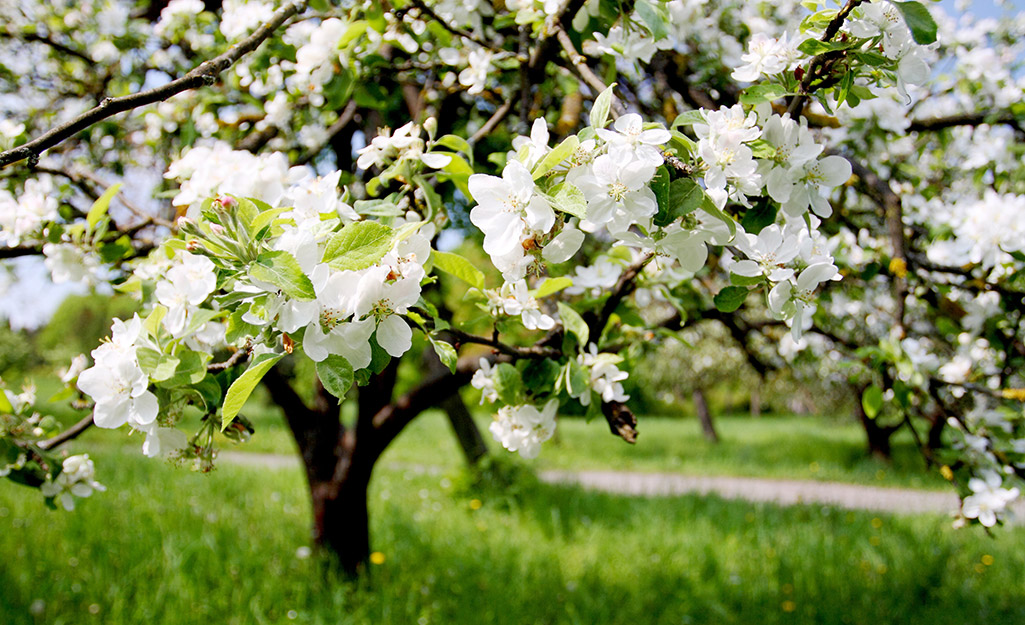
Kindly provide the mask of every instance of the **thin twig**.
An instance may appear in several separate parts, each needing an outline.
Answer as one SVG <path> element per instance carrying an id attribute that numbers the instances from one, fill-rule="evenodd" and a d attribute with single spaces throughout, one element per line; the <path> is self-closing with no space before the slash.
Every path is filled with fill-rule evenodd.
<path id="1" fill-rule="evenodd" d="M 798 92 L 789 103 L 788 111 L 792 117 L 796 117 L 803 109 L 808 95 L 815 90 L 811 87 L 812 82 L 819 74 L 824 67 L 827 61 L 843 55 L 843 51 L 830 51 L 813 57 L 799 85 Z M 819 41 L 829 42 L 837 33 L 852 10 L 861 4 L 864 0 L 848 0 L 829 23 Z"/>
<path id="2" fill-rule="evenodd" d="M 305 9 L 307 0 L 294 0 L 276 10 L 270 21 L 260 27 L 251 35 L 215 58 L 201 64 L 182 77 L 156 88 L 121 97 L 104 99 L 98 106 L 22 145 L 0 153 L 0 168 L 28 159 L 32 165 L 41 153 L 99 122 L 114 115 L 149 104 L 165 100 L 184 91 L 214 84 L 218 76 L 246 54 L 254 50 L 290 18 Z"/>
<path id="3" fill-rule="evenodd" d="M 425 15 L 436 22 L 449 32 L 490 50 L 497 52 L 505 52 L 504 50 L 494 45 L 475 36 L 471 33 L 465 30 L 452 26 L 439 16 L 428 6 L 421 0 L 411 0 L 411 4 L 421 11 Z"/>
<path id="4" fill-rule="evenodd" d="M 601 93 L 608 87 L 591 69 L 588 65 L 585 57 L 578 53 L 565 30 L 560 28 L 556 34 L 557 38 L 568 58 L 575 72 L 594 91 L 596 95 Z M 625 112 L 621 104 L 614 99 L 610 112 L 614 120 Z"/>

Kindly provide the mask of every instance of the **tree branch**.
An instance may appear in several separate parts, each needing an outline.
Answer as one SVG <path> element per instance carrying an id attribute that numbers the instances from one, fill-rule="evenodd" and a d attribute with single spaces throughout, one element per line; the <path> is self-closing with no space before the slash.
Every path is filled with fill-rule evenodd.
<path id="1" fill-rule="evenodd" d="M 816 56 L 811 60 L 798 88 L 798 94 L 793 97 L 788 107 L 788 111 L 792 117 L 796 117 L 803 109 L 807 96 L 815 90 L 812 86 L 812 82 L 823 74 L 827 68 L 827 62 L 844 57 L 845 51 L 830 51 Z M 863 0 L 848 0 L 829 23 L 819 41 L 829 42 L 837 33 L 852 10 L 861 4 Z"/>
<path id="2" fill-rule="evenodd" d="M 410 0 L 411 4 L 418 9 L 425 15 L 436 22 L 449 32 L 490 50 L 497 52 L 504 52 L 504 50 L 493 45 L 475 36 L 471 33 L 462 29 L 452 26 L 439 16 L 428 6 L 421 0 Z"/>
<path id="3" fill-rule="evenodd" d="M 36 33 L 24 33 L 18 34 L 7 31 L 0 31 L 0 37 L 29 42 L 36 42 L 44 44 L 63 54 L 77 58 L 84 61 L 89 65 L 94 65 L 96 62 L 84 53 L 59 42 L 48 36 L 40 35 Z"/>
<path id="4" fill-rule="evenodd" d="M 986 113 L 980 112 L 959 114 L 943 117 L 937 117 L 926 119 L 911 120 L 908 130 L 917 132 L 941 130 L 947 128 L 959 126 L 978 126 L 984 124 L 994 125 L 999 124 L 1005 124 L 1018 127 L 1018 119 L 1009 112 Z"/>
<path id="5" fill-rule="evenodd" d="M 58 144 L 97 123 L 114 115 L 149 104 L 165 100 L 184 91 L 214 84 L 219 75 L 246 54 L 254 50 L 290 18 L 305 9 L 307 0 L 294 0 L 282 6 L 274 13 L 270 21 L 258 28 L 254 33 L 215 58 L 201 64 L 182 77 L 156 88 L 121 97 L 105 99 L 96 107 L 22 145 L 0 153 L 0 168 L 28 159 L 32 165 L 42 152 Z"/>
<path id="6" fill-rule="evenodd" d="M 578 53 L 565 30 L 559 29 L 556 36 L 572 67 L 578 75 L 597 95 L 604 91 L 608 87 L 591 69 L 586 62 L 586 58 Z M 621 104 L 614 100 L 610 112 L 614 120 L 625 112 Z"/>
<path id="7" fill-rule="evenodd" d="M 39 449 L 46 451 L 65 443 L 76 438 L 92 426 L 94 425 L 93 416 L 94 415 L 90 414 L 66 430 L 58 434 L 51 438 L 41 442 L 36 445 Z"/>

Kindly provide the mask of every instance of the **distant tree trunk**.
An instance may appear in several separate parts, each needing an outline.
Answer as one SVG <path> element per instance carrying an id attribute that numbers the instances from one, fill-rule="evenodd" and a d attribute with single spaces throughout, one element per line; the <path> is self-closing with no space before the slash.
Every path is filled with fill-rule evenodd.
<path id="1" fill-rule="evenodd" d="M 482 436 L 470 412 L 458 392 L 441 403 L 440 407 L 445 411 L 468 464 L 473 467 L 488 453 L 488 449 Z"/>
<path id="2" fill-rule="evenodd" d="M 750 417 L 757 418 L 761 416 L 762 408 L 762 402 L 761 389 L 762 385 L 760 381 L 753 383 L 750 392 Z"/>
<path id="3" fill-rule="evenodd" d="M 891 438 L 894 433 L 901 425 L 882 426 L 874 419 L 867 416 L 860 400 L 864 389 L 859 389 L 856 396 L 858 399 L 855 403 L 855 413 L 866 434 L 868 455 L 888 462 L 892 459 Z"/>
<path id="4" fill-rule="evenodd" d="M 696 412 L 702 427 L 703 434 L 706 439 L 713 443 L 719 443 L 719 438 L 714 425 L 703 391 L 699 388 L 692 391 L 692 397 Z"/>

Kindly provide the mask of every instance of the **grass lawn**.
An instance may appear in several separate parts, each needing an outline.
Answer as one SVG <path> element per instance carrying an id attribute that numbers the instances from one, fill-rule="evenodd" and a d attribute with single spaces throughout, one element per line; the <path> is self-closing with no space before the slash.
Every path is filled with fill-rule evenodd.
<path id="1" fill-rule="evenodd" d="M 299 557 L 308 543 L 308 504 L 298 469 L 272 471 L 222 464 L 212 475 L 195 474 L 111 445 L 94 453 L 99 476 L 111 490 L 93 496 L 72 513 L 46 511 L 37 494 L 3 480 L 0 484 L 0 623 L 15 625 L 35 623 L 322 623 L 443 624 L 536 623 L 626 624 L 669 623 L 841 623 L 1025 623 L 1025 529 L 999 530 L 993 539 L 976 530 L 955 531 L 940 517 L 897 517 L 816 507 L 782 508 L 694 496 L 650 499 L 605 495 L 525 481 L 510 494 L 460 489 L 456 479 L 385 468 L 375 475 L 371 493 L 373 546 L 382 553 L 367 584 L 351 585 L 332 577 L 317 558 Z"/>

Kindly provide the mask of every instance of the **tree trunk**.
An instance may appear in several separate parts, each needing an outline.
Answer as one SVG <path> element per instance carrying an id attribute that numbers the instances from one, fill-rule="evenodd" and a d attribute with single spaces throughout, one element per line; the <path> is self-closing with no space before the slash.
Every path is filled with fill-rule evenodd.
<path id="1" fill-rule="evenodd" d="M 366 570 L 370 554 L 369 520 L 367 501 L 369 480 L 349 473 L 344 479 L 334 482 L 310 484 L 311 498 L 313 506 L 313 543 L 334 553 L 341 571 L 355 578 Z"/>
<path id="2" fill-rule="evenodd" d="M 715 429 L 713 421 L 704 395 L 702 389 L 695 389 L 692 393 L 692 397 L 697 415 L 701 424 L 704 437 L 709 441 L 713 443 L 719 443 L 719 437 Z"/>
<path id="3" fill-rule="evenodd" d="M 755 382 L 750 389 L 750 416 L 754 418 L 760 418 L 762 411 L 761 382 Z"/>

